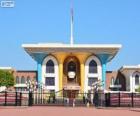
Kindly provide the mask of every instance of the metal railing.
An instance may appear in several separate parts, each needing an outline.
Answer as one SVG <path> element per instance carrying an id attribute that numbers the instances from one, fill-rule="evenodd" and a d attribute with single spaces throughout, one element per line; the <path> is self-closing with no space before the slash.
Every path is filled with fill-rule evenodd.
<path id="1" fill-rule="evenodd" d="M 46 105 L 57 106 L 88 106 L 86 105 L 93 106 L 112 107 L 140 107 L 140 93 L 121 92 L 115 92 L 101 93 L 97 93 L 96 98 L 94 93 L 70 93 L 75 97 L 71 97 L 69 98 L 66 93 L 62 90 L 61 91 L 55 92 L 40 92 L 36 91 L 32 92 L 12 92 L 10 91 L 0 92 L 0 106 L 32 106 L 41 105 L 48 106 Z"/>
<path id="2" fill-rule="evenodd" d="M 111 93 L 105 93 L 106 105 L 108 107 L 140 107 L 140 93 L 136 93 L 124 92 L 118 92 L 114 93 L 115 92 Z"/>
<path id="3" fill-rule="evenodd" d="M 4 92 L 0 92 L 0 106 L 21 106 L 28 105 L 29 97 L 28 98 L 28 93 L 22 92 L 10 92 L 6 91 Z"/>

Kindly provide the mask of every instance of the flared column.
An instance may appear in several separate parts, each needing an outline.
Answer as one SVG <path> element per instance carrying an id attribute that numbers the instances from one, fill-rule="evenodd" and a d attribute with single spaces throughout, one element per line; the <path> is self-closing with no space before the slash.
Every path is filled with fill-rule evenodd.
<path id="1" fill-rule="evenodd" d="M 96 55 L 98 56 L 102 64 L 102 78 L 103 86 L 102 86 L 105 91 L 106 87 L 106 65 L 108 61 L 110 55 L 108 54 L 100 54 Z"/>

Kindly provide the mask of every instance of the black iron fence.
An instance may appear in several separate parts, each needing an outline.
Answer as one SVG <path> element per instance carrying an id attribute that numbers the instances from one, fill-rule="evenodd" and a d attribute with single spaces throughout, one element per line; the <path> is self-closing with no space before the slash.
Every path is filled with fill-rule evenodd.
<path id="1" fill-rule="evenodd" d="M 29 98 L 29 94 L 24 92 L 10 92 L 4 91 L 6 92 L 0 92 L 0 106 L 28 106 Z"/>
<path id="2" fill-rule="evenodd" d="M 105 93 L 105 97 L 106 101 L 105 100 L 106 105 L 104 106 L 113 107 L 140 107 L 140 93 L 133 93 L 121 92 L 113 93 L 115 92 L 111 93 Z"/>
<path id="3" fill-rule="evenodd" d="M 68 96 L 64 91 L 54 92 L 48 92 L 37 91 L 33 92 L 0 92 L 0 105 L 3 106 L 38 106 L 42 105 L 47 106 L 93 106 L 112 107 L 140 107 L 140 93 L 136 93 L 120 92 L 116 92 L 110 93 L 112 92 L 106 93 L 97 93 L 96 100 L 95 98 L 95 94 L 91 93 L 71 93 L 71 97 Z"/>

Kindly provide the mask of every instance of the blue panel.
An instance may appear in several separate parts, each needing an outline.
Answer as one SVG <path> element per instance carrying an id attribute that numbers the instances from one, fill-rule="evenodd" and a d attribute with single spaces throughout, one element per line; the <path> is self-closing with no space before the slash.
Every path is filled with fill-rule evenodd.
<path id="1" fill-rule="evenodd" d="M 42 64 L 38 62 L 37 61 L 37 65 L 38 77 L 37 81 L 38 79 L 38 83 L 42 83 Z"/>
<path id="2" fill-rule="evenodd" d="M 106 65 L 108 61 L 110 55 L 108 54 L 100 54 L 96 55 L 98 56 L 102 64 L 102 80 L 104 84 L 103 89 L 107 88 L 106 87 Z"/>
<path id="3" fill-rule="evenodd" d="M 38 83 L 42 83 L 42 63 L 44 59 L 47 55 L 48 54 L 38 53 L 33 53 L 32 55 L 37 62 L 37 65 L 38 77 L 37 76 Z"/>
<path id="4" fill-rule="evenodd" d="M 106 63 L 102 64 L 102 80 L 104 84 L 103 88 L 105 89 L 106 87 Z"/>

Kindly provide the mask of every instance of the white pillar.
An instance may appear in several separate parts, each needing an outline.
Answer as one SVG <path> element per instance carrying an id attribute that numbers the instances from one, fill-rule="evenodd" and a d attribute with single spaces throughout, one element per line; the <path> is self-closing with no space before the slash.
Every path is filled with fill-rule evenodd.
<path id="1" fill-rule="evenodd" d="M 131 74 L 130 79 L 130 92 L 135 92 L 135 79 Z"/>

